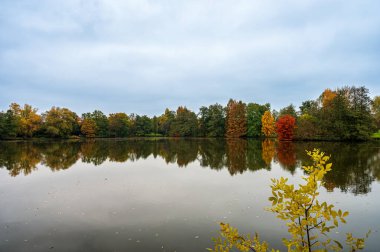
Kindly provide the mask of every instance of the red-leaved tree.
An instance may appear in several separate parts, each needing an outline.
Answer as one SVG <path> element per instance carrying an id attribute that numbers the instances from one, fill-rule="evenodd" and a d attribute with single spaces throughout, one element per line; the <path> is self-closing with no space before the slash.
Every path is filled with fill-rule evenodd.
<path id="1" fill-rule="evenodd" d="M 290 115 L 284 115 L 279 118 L 276 123 L 276 131 L 278 135 L 278 139 L 281 141 L 290 141 L 293 139 L 295 127 L 296 127 L 296 122 L 294 117 Z"/>

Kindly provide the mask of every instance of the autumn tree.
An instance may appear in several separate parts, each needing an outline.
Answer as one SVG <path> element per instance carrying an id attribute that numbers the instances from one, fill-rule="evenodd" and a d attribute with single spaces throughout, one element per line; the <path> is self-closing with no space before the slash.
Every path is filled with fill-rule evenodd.
<path id="1" fill-rule="evenodd" d="M 128 135 L 130 124 L 130 120 L 128 116 L 124 113 L 113 113 L 115 114 L 110 114 L 108 119 L 109 123 L 109 135 L 112 137 L 127 137 Z"/>
<path id="2" fill-rule="evenodd" d="M 91 113 L 86 113 L 82 114 L 82 118 L 85 119 L 90 119 L 95 122 L 96 126 L 96 131 L 95 135 L 99 137 L 104 137 L 108 136 L 109 131 L 108 130 L 108 120 L 107 116 L 101 111 L 99 110 L 95 110 Z"/>
<path id="3" fill-rule="evenodd" d="M 279 140 L 282 141 L 289 141 L 293 140 L 294 132 L 296 124 L 295 118 L 293 116 L 289 115 L 284 115 L 279 118 L 276 123 L 276 130 L 278 137 Z"/>
<path id="4" fill-rule="evenodd" d="M 33 107 L 27 104 L 26 103 L 21 111 L 21 119 L 20 124 L 22 135 L 27 137 L 31 137 L 40 129 L 42 122 L 42 118 L 41 116 L 37 114 L 38 109 L 34 108 Z"/>
<path id="5" fill-rule="evenodd" d="M 90 119 L 85 119 L 82 121 L 81 128 L 81 133 L 85 136 L 90 138 L 95 137 L 97 129 L 96 128 L 96 124 L 94 120 Z"/>
<path id="6" fill-rule="evenodd" d="M 266 111 L 265 111 L 261 119 L 262 125 L 261 132 L 267 137 L 268 137 L 272 136 L 275 132 L 275 120 L 270 111 L 268 110 Z"/>
<path id="7" fill-rule="evenodd" d="M 36 113 L 38 110 L 27 104 L 25 104 L 23 108 L 19 104 L 15 103 L 10 104 L 10 109 L 16 117 L 18 123 L 18 127 L 17 131 L 19 136 L 24 137 L 31 137 L 40 129 L 42 122 L 42 117 Z"/>
<path id="8" fill-rule="evenodd" d="M 199 117 L 200 136 L 213 137 L 223 137 L 225 134 L 225 120 L 226 114 L 225 109 L 222 105 L 218 104 L 213 104 L 215 105 L 211 105 L 208 107 L 203 106 L 200 108 Z"/>
<path id="9" fill-rule="evenodd" d="M 175 118 L 175 112 L 170 110 L 167 108 L 166 108 L 164 113 L 160 116 L 158 118 L 158 132 L 163 135 L 165 136 L 169 136 L 169 131 L 170 133 L 171 126 Z"/>
<path id="10" fill-rule="evenodd" d="M 323 93 L 321 94 L 320 99 L 323 107 L 325 108 L 331 105 L 332 102 L 337 95 L 337 92 L 333 91 L 330 89 L 325 89 Z"/>
<path id="11" fill-rule="evenodd" d="M 50 110 L 43 114 L 43 119 L 44 123 L 43 127 L 46 134 L 51 137 L 67 137 L 77 132 L 79 128 L 79 118 L 75 113 L 70 110 L 66 108 L 52 107 Z"/>
<path id="12" fill-rule="evenodd" d="M 262 130 L 261 132 L 262 126 L 262 117 L 266 111 L 270 110 L 270 104 L 261 105 L 256 103 L 249 103 L 247 106 L 247 136 L 250 137 L 260 137 L 262 134 Z"/>
<path id="13" fill-rule="evenodd" d="M 247 132 L 247 126 L 246 105 L 241 101 L 237 102 L 237 101 L 230 99 L 227 105 L 226 127 L 226 137 L 231 138 L 235 138 L 242 137 L 246 136 Z"/>

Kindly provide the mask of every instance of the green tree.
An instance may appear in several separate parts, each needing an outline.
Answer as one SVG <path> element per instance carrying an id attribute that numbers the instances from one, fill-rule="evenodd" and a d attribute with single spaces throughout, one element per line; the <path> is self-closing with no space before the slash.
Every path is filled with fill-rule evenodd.
<path id="1" fill-rule="evenodd" d="M 143 136 L 151 134 L 153 131 L 153 121 L 149 117 L 145 115 L 141 116 L 137 115 L 135 118 L 133 125 L 133 131 L 135 136 Z"/>
<path id="2" fill-rule="evenodd" d="M 375 124 L 371 112 L 371 100 L 368 95 L 368 89 L 361 87 L 345 87 L 336 90 L 332 99 L 325 103 L 328 105 L 323 106 L 320 115 L 320 126 L 322 134 L 325 138 L 343 140 L 365 140 L 369 139 L 375 128 Z"/>
<path id="3" fill-rule="evenodd" d="M 19 121 L 14 113 L 11 109 L 10 109 L 5 112 L 0 112 L 0 138 L 3 139 L 12 137 L 16 137 L 19 125 Z"/>
<path id="4" fill-rule="evenodd" d="M 297 126 L 295 130 L 295 137 L 298 139 L 308 139 L 310 140 L 319 138 L 320 136 L 318 121 L 318 119 L 310 114 L 305 113 L 298 117 L 297 124 Z"/>
<path id="5" fill-rule="evenodd" d="M 158 133 L 159 120 L 157 116 L 153 116 L 152 121 L 152 129 L 155 136 L 159 134 Z"/>
<path id="6" fill-rule="evenodd" d="M 66 108 L 52 107 L 50 110 L 43 114 L 44 130 L 47 136 L 54 137 L 67 137 L 78 132 L 79 126 L 79 118 L 75 113 L 70 110 Z"/>
<path id="7" fill-rule="evenodd" d="M 297 118 L 297 113 L 294 105 L 292 104 L 290 104 L 290 105 L 281 109 L 278 116 L 279 117 L 286 115 L 290 115 L 295 118 Z"/>
<path id="8" fill-rule="evenodd" d="M 170 134 L 171 136 L 182 137 L 197 136 L 198 126 L 198 122 L 196 114 L 185 107 L 180 106 L 177 110 L 175 117 L 171 125 L 170 130 Z"/>
<path id="9" fill-rule="evenodd" d="M 350 139 L 364 140 L 369 139 L 371 135 L 375 129 L 375 123 L 371 114 L 371 108 L 372 102 L 369 96 L 369 90 L 364 87 L 356 87 L 347 87 L 342 90 L 348 90 L 349 109 L 350 109 L 352 114 L 350 122 L 351 122 L 350 127 Z"/>
<path id="10" fill-rule="evenodd" d="M 247 136 L 250 137 L 258 137 L 262 136 L 262 130 L 261 132 L 262 126 L 262 117 L 266 111 L 270 110 L 270 104 L 261 105 L 256 103 L 249 103 L 247 107 Z"/>
<path id="11" fill-rule="evenodd" d="M 109 123 L 109 135 L 112 137 L 127 137 L 129 132 L 130 124 L 130 120 L 128 116 L 124 113 L 113 113 L 115 114 L 110 114 L 108 119 Z"/>
<path id="12" fill-rule="evenodd" d="M 200 108 L 199 117 L 200 136 L 213 137 L 223 137 L 225 134 L 225 119 L 226 115 L 225 108 L 221 105 L 216 103 L 216 104 L 205 107 L 204 106 Z"/>
<path id="13" fill-rule="evenodd" d="M 311 100 L 307 100 L 307 101 L 302 102 L 302 105 L 299 107 L 300 109 L 301 116 L 302 115 L 306 114 L 314 116 L 318 113 L 319 109 L 318 102 L 316 101 Z"/>
<path id="14" fill-rule="evenodd" d="M 165 136 L 169 136 L 170 129 L 175 117 L 175 112 L 170 110 L 167 108 L 166 107 L 164 114 L 158 117 L 158 132 L 163 135 Z"/>

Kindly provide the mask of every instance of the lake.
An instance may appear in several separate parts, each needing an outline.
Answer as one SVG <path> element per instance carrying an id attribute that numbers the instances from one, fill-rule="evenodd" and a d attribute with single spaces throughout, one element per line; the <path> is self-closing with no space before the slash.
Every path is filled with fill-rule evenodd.
<path id="1" fill-rule="evenodd" d="M 301 164 L 311 164 L 305 151 L 319 148 L 332 156 L 333 171 L 326 175 L 320 198 L 350 213 L 346 224 L 332 232 L 332 236 L 343 240 L 345 231 L 361 237 L 371 228 L 372 233 L 366 244 L 366 251 L 377 251 L 380 244 L 380 142 L 357 143 L 301 142 L 296 143 L 237 139 L 130 139 L 126 140 L 98 140 L 83 142 L 67 141 L 15 142 L 0 142 L 0 251 L 199 251 L 212 246 L 211 238 L 218 235 L 219 222 L 227 222 L 236 227 L 243 233 L 258 233 L 274 247 L 284 250 L 280 239 L 287 236 L 285 224 L 263 208 L 270 206 L 269 202 L 271 178 L 287 177 L 291 182 L 299 183 L 303 174 Z"/>

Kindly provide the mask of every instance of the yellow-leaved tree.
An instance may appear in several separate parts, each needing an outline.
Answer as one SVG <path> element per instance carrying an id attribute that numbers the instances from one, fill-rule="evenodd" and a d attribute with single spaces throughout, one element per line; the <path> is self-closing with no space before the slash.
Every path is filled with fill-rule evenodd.
<path id="1" fill-rule="evenodd" d="M 325 89 L 320 98 L 322 102 L 322 106 L 325 108 L 331 105 L 332 103 L 332 102 L 337 95 L 337 93 L 336 92 L 329 89 Z"/>
<path id="2" fill-rule="evenodd" d="M 31 105 L 25 104 L 22 108 L 19 104 L 15 103 L 10 104 L 10 108 L 13 113 L 16 117 L 18 122 L 18 135 L 24 137 L 32 137 L 40 128 L 42 124 L 42 120 L 41 116 L 37 114 L 37 109 L 32 107 Z"/>
<path id="3" fill-rule="evenodd" d="M 265 111 L 265 112 L 262 117 L 262 133 L 267 137 L 268 137 L 272 136 L 275 132 L 275 120 L 273 116 L 270 111 Z"/>
<path id="4" fill-rule="evenodd" d="M 286 178 L 272 179 L 272 196 L 268 198 L 272 203 L 272 207 L 266 209 L 276 214 L 278 218 L 285 221 L 291 238 L 283 238 L 283 242 L 289 251 L 300 251 L 304 252 L 333 250 L 334 251 L 341 251 L 344 247 L 339 241 L 330 239 L 327 234 L 333 229 L 338 228 L 339 222 L 346 223 L 345 217 L 350 213 L 339 209 L 335 210 L 334 205 L 318 201 L 319 194 L 318 190 L 323 184 L 323 179 L 326 173 L 331 171 L 332 163 L 328 163 L 330 157 L 316 148 L 312 151 L 306 151 L 313 161 L 313 165 L 303 167 L 307 174 L 303 179 L 305 183 L 301 184 L 297 188 L 292 184 L 288 184 Z M 218 252 L 227 252 L 236 247 L 239 251 L 249 251 L 264 252 L 269 251 L 269 246 L 267 242 L 258 240 L 260 236 L 240 235 L 237 229 L 225 223 L 220 223 L 221 230 L 220 231 L 221 237 L 214 239 L 214 248 L 208 250 Z M 352 251 L 356 251 L 364 248 L 364 240 L 369 237 L 369 231 L 364 238 L 354 238 L 351 233 L 346 233 L 346 240 L 347 250 Z M 279 251 L 273 249 L 270 251 Z"/>

